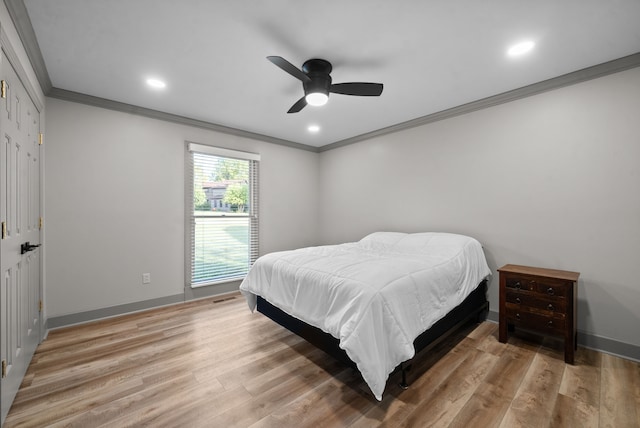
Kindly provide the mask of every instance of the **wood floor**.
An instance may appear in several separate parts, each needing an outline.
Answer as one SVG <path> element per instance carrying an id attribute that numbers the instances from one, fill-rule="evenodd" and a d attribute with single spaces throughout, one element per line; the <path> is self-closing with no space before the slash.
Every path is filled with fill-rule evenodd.
<path id="1" fill-rule="evenodd" d="M 497 324 L 486 322 L 465 328 L 422 356 L 409 374 L 410 389 L 398 388 L 399 373 L 391 375 L 382 403 L 375 401 L 357 372 L 343 366 L 262 315 L 250 313 L 240 294 L 221 300 L 212 298 L 54 331 L 38 349 L 4 427 L 31 426 L 123 427 L 131 426 L 176 427 L 530 427 L 640 427 L 640 364 L 579 347 L 575 366 L 564 364 L 562 343 L 523 335 L 511 337 L 506 345 L 497 341 Z"/>

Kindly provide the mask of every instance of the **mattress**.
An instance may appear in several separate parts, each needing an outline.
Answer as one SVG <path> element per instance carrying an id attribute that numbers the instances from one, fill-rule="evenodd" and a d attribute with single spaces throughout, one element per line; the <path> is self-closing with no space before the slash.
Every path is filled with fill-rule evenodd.
<path id="1" fill-rule="evenodd" d="M 356 242 L 271 253 L 258 258 L 239 287 L 252 311 L 256 309 L 257 294 L 288 314 L 320 329 L 339 339 L 339 345 L 355 363 L 375 397 L 381 400 L 388 376 L 399 363 L 412 359 L 415 353 L 413 341 L 467 297 L 490 273 L 480 242 L 470 237 L 456 234 L 427 232 L 421 233 L 375 232 Z"/>

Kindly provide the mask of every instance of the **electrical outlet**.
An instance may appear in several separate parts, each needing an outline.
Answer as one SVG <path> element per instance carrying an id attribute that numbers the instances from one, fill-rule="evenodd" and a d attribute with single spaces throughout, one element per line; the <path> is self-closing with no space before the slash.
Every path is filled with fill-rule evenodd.
<path id="1" fill-rule="evenodd" d="M 151 281 L 150 273 L 143 273 L 142 276 L 142 283 L 145 284 L 149 284 Z"/>

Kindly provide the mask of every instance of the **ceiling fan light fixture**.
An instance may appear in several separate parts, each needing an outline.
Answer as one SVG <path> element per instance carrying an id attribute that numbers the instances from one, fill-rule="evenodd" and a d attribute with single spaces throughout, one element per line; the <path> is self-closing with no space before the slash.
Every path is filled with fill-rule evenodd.
<path id="1" fill-rule="evenodd" d="M 312 92 L 307 94 L 306 93 L 305 99 L 307 103 L 308 104 L 314 106 L 321 106 L 326 104 L 329 98 L 327 94 L 322 92 Z"/>

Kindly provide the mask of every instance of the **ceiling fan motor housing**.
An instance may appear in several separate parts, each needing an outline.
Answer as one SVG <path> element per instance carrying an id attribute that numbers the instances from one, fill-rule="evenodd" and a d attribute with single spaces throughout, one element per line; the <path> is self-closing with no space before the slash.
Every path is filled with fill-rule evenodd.
<path id="1" fill-rule="evenodd" d="M 332 82 L 332 80 L 329 74 L 331 72 L 332 68 L 331 64 L 327 61 L 322 59 L 312 59 L 305 62 L 302 67 L 302 71 L 311 79 L 308 81 L 304 81 L 303 84 L 305 94 L 320 92 L 325 94 L 328 96 Z"/>

